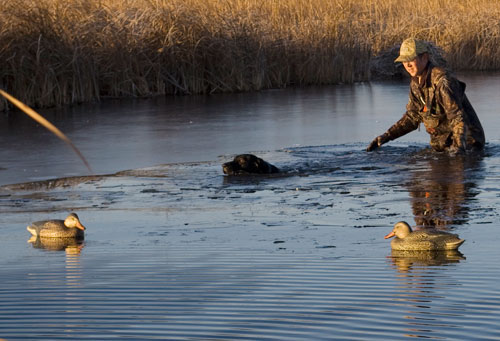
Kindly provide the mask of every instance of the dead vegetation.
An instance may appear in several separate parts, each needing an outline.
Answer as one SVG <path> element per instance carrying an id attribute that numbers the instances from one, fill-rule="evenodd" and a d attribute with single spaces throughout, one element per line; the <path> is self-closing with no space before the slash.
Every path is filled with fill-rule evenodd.
<path id="1" fill-rule="evenodd" d="M 427 40 L 442 48 L 450 66 L 456 70 L 499 70 L 500 64 L 500 2 L 496 0 L 409 0 L 404 2 L 393 0 L 292 0 L 288 1 L 274 0 L 103 0 L 97 1 L 75 0 L 3 0 L 0 15 L 0 87 L 30 106 L 43 107 L 92 101 L 105 97 L 139 97 L 169 94 L 191 94 L 246 91 L 295 85 L 346 83 L 369 80 L 372 75 L 373 59 L 385 54 L 410 35 Z M 6 101 L 1 101 L 0 110 L 5 109 Z"/>

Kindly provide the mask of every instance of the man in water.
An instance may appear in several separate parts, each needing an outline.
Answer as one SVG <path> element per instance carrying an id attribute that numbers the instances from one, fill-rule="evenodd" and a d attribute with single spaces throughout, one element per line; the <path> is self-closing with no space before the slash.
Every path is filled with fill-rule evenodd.
<path id="1" fill-rule="evenodd" d="M 437 151 L 446 151 L 452 154 L 473 150 L 479 150 L 483 148 L 485 143 L 485 138 L 482 126 L 476 114 L 465 93 L 465 83 L 458 80 L 446 70 L 436 66 L 430 61 L 429 50 L 427 43 L 410 37 L 402 43 L 399 56 L 394 62 L 401 62 L 411 77 L 409 99 L 405 113 L 402 118 L 391 127 L 383 134 L 375 138 L 368 147 L 366 151 L 372 151 L 384 144 L 417 129 L 422 122 L 430 136 L 430 146 Z"/>

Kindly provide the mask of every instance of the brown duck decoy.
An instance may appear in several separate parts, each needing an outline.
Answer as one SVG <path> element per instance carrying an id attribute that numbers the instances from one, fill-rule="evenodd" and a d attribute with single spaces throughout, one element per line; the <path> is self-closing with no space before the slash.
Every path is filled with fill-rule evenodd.
<path id="1" fill-rule="evenodd" d="M 85 227 L 80 223 L 79 217 L 75 213 L 71 213 L 65 220 L 53 220 L 37 221 L 32 223 L 26 229 L 34 236 L 46 238 L 72 238 L 83 239 Z"/>
<path id="2" fill-rule="evenodd" d="M 457 250 L 458 248 L 465 240 L 461 239 L 455 234 L 445 232 L 436 230 L 426 230 L 412 231 L 411 227 L 406 222 L 402 221 L 395 224 L 393 230 L 384 237 L 387 239 L 395 236 L 396 238 L 391 241 L 391 246 L 392 250 L 408 251 L 415 250 L 431 250 L 435 251 L 442 250 Z"/>

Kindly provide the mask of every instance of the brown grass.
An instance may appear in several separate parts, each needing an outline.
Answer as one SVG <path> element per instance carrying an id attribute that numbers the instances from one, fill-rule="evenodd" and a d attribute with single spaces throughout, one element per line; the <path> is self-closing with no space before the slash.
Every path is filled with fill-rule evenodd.
<path id="1" fill-rule="evenodd" d="M 3 0 L 0 15 L 0 86 L 31 106 L 42 107 L 97 100 L 103 97 L 143 96 L 243 91 L 298 85 L 346 83 L 370 79 L 370 59 L 399 43 L 408 36 L 429 40 L 442 47 L 453 69 L 494 70 L 500 69 L 500 1 L 492 0 L 190 0 Z M 0 111 L 6 103 L 0 101 Z"/>

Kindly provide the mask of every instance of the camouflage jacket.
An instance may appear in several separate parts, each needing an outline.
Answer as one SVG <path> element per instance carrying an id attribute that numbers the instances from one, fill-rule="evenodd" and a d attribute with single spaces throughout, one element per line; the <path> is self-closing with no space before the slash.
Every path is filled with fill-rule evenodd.
<path id="1" fill-rule="evenodd" d="M 482 148 L 486 142 L 483 129 L 477 115 L 465 94 L 465 83 L 461 82 L 441 68 L 435 67 L 430 62 L 419 85 L 418 77 L 413 77 L 410 83 L 409 101 L 405 113 L 401 119 L 388 129 L 389 140 L 393 140 L 417 129 L 422 122 L 430 136 L 430 146 L 437 151 L 443 151 L 452 148 L 458 150 L 466 150 L 474 148 Z"/>

